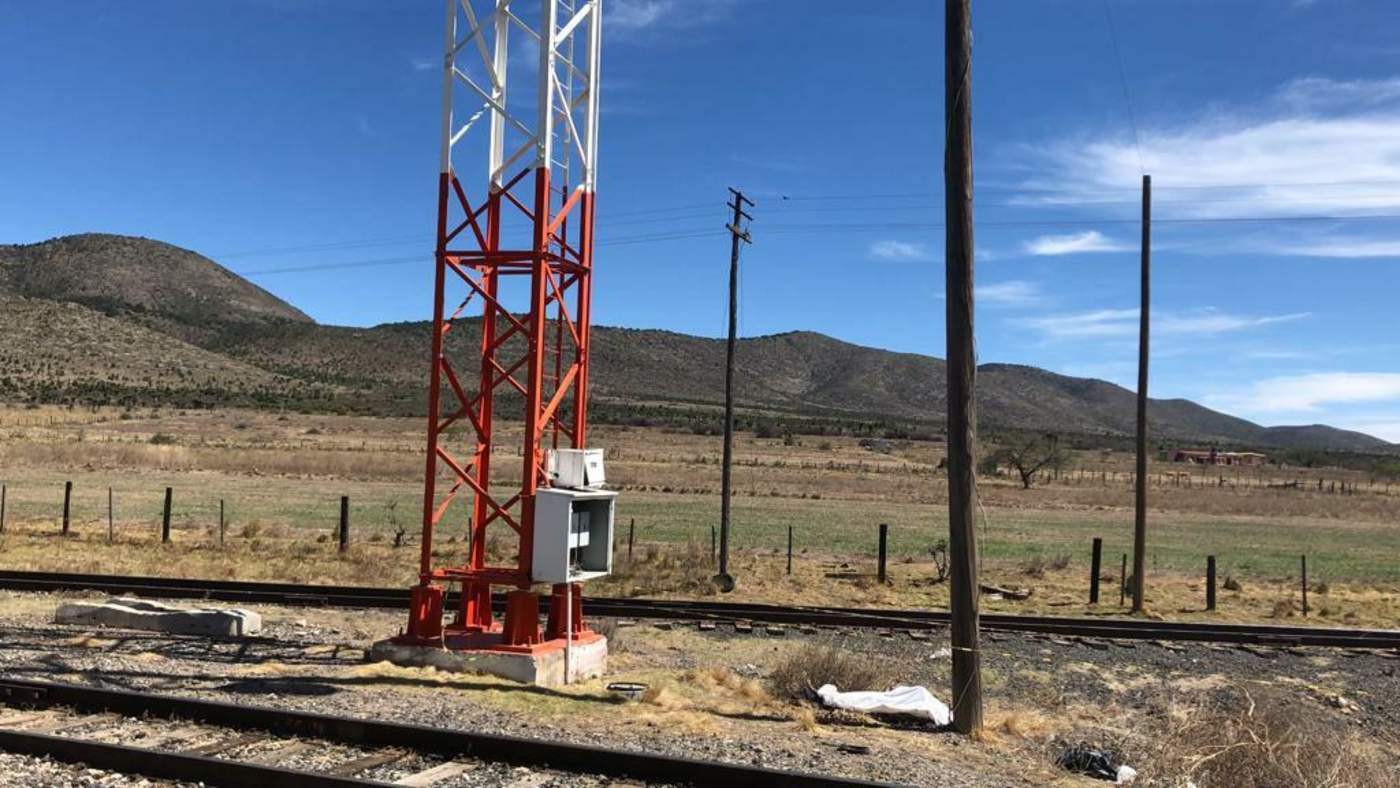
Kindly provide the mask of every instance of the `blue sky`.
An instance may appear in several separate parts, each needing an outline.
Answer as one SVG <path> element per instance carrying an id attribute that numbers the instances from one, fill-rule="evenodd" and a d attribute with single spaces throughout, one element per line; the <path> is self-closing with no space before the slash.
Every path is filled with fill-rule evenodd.
<path id="1" fill-rule="evenodd" d="M 1325 422 L 1400 440 L 1400 340 L 1392 326 L 1400 269 L 1400 4 L 1378 0 L 1110 0 L 1111 18 L 1101 0 L 975 0 L 973 109 L 976 140 L 979 357 L 1134 384 L 1139 184 L 1143 170 L 1155 178 L 1153 396 L 1182 396 L 1268 424 Z M 162 238 L 207 254 L 328 323 L 363 325 L 427 317 L 437 157 L 441 4 L 435 0 L 255 0 L 11 3 L 0 6 L 0 94 L 9 110 L 0 124 L 0 242 L 26 242 L 86 230 Z M 861 344 L 942 356 L 941 3 L 918 0 L 866 3 L 819 0 L 606 0 L 596 322 L 718 336 L 724 327 L 726 185 L 755 196 L 754 245 L 744 251 L 742 330 L 745 336 L 808 328 Z M 258 272 L 345 263 L 343 271 Z"/>

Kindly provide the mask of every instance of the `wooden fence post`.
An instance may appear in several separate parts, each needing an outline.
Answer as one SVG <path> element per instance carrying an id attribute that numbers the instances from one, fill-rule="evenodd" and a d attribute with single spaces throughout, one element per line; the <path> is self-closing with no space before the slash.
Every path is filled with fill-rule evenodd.
<path id="1" fill-rule="evenodd" d="M 1301 566 L 1302 613 L 1305 618 L 1309 613 L 1308 605 L 1308 600 L 1307 596 L 1308 592 L 1306 555 L 1300 556 Z"/>
<path id="2" fill-rule="evenodd" d="M 1090 581 L 1089 604 L 1096 605 L 1099 601 L 1102 540 L 1099 536 L 1092 539 L 1091 570 Z"/>
<path id="3" fill-rule="evenodd" d="M 887 542 L 888 524 L 882 522 L 879 526 L 878 551 L 878 581 L 882 584 L 886 583 L 887 577 Z"/>
<path id="4" fill-rule="evenodd" d="M 69 535 L 70 529 L 70 504 L 72 488 L 72 481 L 66 481 L 65 484 L 63 505 L 61 534 L 65 536 Z"/>
<path id="5" fill-rule="evenodd" d="M 1122 564 L 1120 572 L 1120 608 L 1125 604 L 1126 590 L 1127 554 L 1123 553 Z"/>
<path id="6" fill-rule="evenodd" d="M 1212 555 L 1207 557 L 1206 588 L 1206 608 L 1208 612 L 1216 610 L 1216 557 Z"/>
<path id="7" fill-rule="evenodd" d="M 340 512 L 338 532 L 338 539 L 339 543 L 338 548 L 339 552 L 343 553 L 348 550 L 349 542 L 349 500 L 348 496 L 342 496 L 340 502 Z"/>
<path id="8" fill-rule="evenodd" d="M 5 509 L 7 490 L 7 485 L 0 485 L 0 534 L 4 534 L 5 516 Z"/>
<path id="9" fill-rule="evenodd" d="M 113 490 L 109 486 L 108 495 L 108 520 L 109 524 L 108 535 L 108 541 L 110 545 L 114 540 L 114 501 Z"/>
<path id="10" fill-rule="evenodd" d="M 788 526 L 787 562 L 786 573 L 789 577 L 792 573 L 793 549 L 793 526 Z"/>
<path id="11" fill-rule="evenodd" d="M 171 522 L 171 508 L 172 504 L 173 488 L 167 487 L 165 491 L 162 518 L 161 537 L 162 543 L 169 543 L 171 540 L 170 528 Z"/>

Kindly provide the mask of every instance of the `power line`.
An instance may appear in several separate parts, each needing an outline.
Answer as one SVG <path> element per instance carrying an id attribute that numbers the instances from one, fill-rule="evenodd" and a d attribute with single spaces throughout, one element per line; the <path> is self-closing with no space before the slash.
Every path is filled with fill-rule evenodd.
<path id="1" fill-rule="evenodd" d="M 1108 23 L 1113 50 L 1119 73 L 1123 96 L 1129 118 L 1139 165 L 1140 174 L 1145 173 L 1139 132 L 1128 88 L 1127 80 L 1117 36 L 1116 28 L 1108 0 L 1103 0 L 1103 7 Z"/>
<path id="2" fill-rule="evenodd" d="M 431 253 L 420 255 L 292 266 L 234 272 L 244 277 L 306 272 L 401 265 L 419 262 L 425 263 L 431 259 Z M 644 243 L 663 242 L 696 238 L 725 236 L 726 232 L 719 230 L 711 230 L 700 232 L 656 234 L 635 236 L 596 243 L 596 247 L 633 245 Z"/>

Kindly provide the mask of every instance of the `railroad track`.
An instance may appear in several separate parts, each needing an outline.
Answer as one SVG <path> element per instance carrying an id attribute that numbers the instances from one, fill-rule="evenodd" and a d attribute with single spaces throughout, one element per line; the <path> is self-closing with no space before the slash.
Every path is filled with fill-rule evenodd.
<path id="1" fill-rule="evenodd" d="M 192 699 L 174 696 L 0 677 L 0 749 L 146 777 L 242 788 L 320 788 L 324 786 L 412 786 L 442 788 L 471 785 L 500 785 L 509 788 L 534 788 L 559 779 L 587 775 L 669 785 L 722 786 L 872 786 L 876 783 L 811 774 L 564 743 Z"/>
<path id="2" fill-rule="evenodd" d="M 1400 649 L 1400 630 L 1322 628 L 1318 627 L 1151 621 L 1131 619 L 982 614 L 981 625 L 985 630 L 1035 633 L 1054 636 L 1130 640 L 1192 641 L 1271 646 L 1310 646 L 1371 649 Z M 408 590 L 346 586 L 307 586 L 297 584 L 12 571 L 0 571 L 0 589 L 38 591 L 92 590 L 157 598 L 203 599 L 226 602 L 401 609 L 408 605 Z M 702 601 L 629 599 L 584 597 L 584 612 L 592 616 L 824 627 L 865 628 L 919 632 L 947 627 L 950 616 L 945 611 L 796 606 Z M 503 609 L 503 600 L 497 599 L 498 609 Z"/>

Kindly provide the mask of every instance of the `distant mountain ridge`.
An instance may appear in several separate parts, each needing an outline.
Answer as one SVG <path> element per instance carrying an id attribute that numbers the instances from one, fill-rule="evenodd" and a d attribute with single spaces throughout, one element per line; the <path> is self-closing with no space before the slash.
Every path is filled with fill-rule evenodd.
<path id="1" fill-rule="evenodd" d="M 116 235 L 89 234 L 0 249 L 0 397 L 126 402 L 165 398 L 173 402 L 365 409 L 402 413 L 422 410 L 430 332 L 426 321 L 357 328 L 319 325 L 294 307 L 199 254 L 161 242 Z M 740 340 L 735 398 L 744 409 L 825 417 L 890 418 L 928 424 L 942 422 L 947 365 L 939 358 L 859 346 L 813 332 L 798 331 Z M 660 330 L 594 327 L 592 381 L 595 401 L 710 406 L 722 402 L 725 341 Z M 1106 381 L 1060 375 L 1030 366 L 991 363 L 978 367 L 979 421 L 986 427 L 1120 437 L 1133 434 L 1135 393 Z M 1319 425 L 1268 428 L 1180 399 L 1150 401 L 1153 438 L 1180 442 L 1387 453 L 1398 447 L 1368 435 Z M 456 357 L 475 358 L 480 321 L 464 321 L 449 335 L 448 352 Z M 92 353 L 93 334 L 122 337 L 104 353 Z M 54 331 L 55 322 L 88 327 L 82 332 Z"/>

